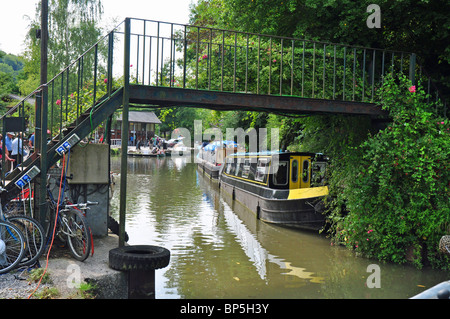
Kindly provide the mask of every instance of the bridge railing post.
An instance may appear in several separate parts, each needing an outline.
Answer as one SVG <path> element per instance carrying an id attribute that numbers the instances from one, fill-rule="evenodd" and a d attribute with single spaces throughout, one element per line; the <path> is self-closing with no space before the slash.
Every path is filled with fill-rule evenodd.
<path id="1" fill-rule="evenodd" d="M 409 74 L 409 78 L 412 83 L 412 85 L 415 85 L 416 83 L 415 78 L 416 60 L 416 54 L 414 53 L 413 52 L 410 56 Z"/>

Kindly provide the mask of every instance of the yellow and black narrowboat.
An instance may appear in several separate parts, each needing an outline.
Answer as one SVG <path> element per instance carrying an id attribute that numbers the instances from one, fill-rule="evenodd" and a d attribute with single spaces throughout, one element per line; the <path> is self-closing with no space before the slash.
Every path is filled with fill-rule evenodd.
<path id="1" fill-rule="evenodd" d="M 321 199 L 328 195 L 328 188 L 325 184 L 326 157 L 320 154 L 297 152 L 264 152 L 260 153 L 238 153 L 227 156 L 220 174 L 220 189 L 231 195 L 233 200 L 239 201 L 255 214 L 258 219 L 270 223 L 307 229 L 317 230 L 323 227 L 325 223 L 325 218 L 321 210 Z"/>

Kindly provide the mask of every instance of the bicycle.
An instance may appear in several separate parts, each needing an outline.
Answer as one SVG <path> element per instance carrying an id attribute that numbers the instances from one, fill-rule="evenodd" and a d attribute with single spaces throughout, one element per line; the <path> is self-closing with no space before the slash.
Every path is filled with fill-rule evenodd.
<path id="1" fill-rule="evenodd" d="M 53 194 L 49 186 L 49 177 L 47 180 L 47 198 L 52 217 L 49 224 L 49 229 L 54 229 L 49 234 L 49 236 L 58 236 L 63 242 L 67 242 L 71 253 L 74 258 L 80 261 L 84 261 L 88 257 L 93 246 L 92 235 L 87 221 L 85 215 L 82 211 L 89 209 L 88 205 L 98 205 L 98 203 L 88 201 L 85 203 L 71 204 L 65 197 L 58 205 L 58 201 L 53 196 Z M 60 187 L 64 187 L 62 184 Z"/>
<path id="2" fill-rule="evenodd" d="M 2 220 L 0 223 L 0 274 L 8 272 L 14 269 L 19 263 L 21 261 L 25 251 L 25 240 L 23 235 L 19 228 L 13 224 L 7 221 Z"/>
<path id="3" fill-rule="evenodd" d="M 23 253 L 14 265 L 9 267 L 5 272 L 15 268 L 33 265 L 38 261 L 43 252 L 45 247 L 44 234 L 44 230 L 38 221 L 31 217 L 24 215 L 26 211 L 25 200 L 20 198 L 13 200 L 5 205 L 0 205 L 0 220 L 4 222 L 8 222 L 14 225 L 19 230 L 23 237 L 24 242 L 23 247 Z M 12 230 L 7 230 L 12 239 L 17 239 Z M 22 201 L 24 205 L 22 210 L 20 203 Z M 4 192 L 4 189 L 0 188 L 0 192 Z M 30 210 L 31 208 L 31 195 L 30 197 Z"/>

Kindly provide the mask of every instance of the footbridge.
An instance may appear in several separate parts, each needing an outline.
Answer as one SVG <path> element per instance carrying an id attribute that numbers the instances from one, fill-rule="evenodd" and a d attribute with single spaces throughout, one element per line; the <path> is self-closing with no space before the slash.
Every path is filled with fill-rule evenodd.
<path id="1" fill-rule="evenodd" d="M 433 99 L 439 99 L 439 95 L 411 52 L 402 52 L 258 34 L 149 20 L 127 18 L 47 83 L 28 95 L 2 117 L 3 139 L 11 131 L 22 134 L 35 131 L 36 145 L 32 154 L 8 175 L 2 172 L 3 202 L 15 197 L 23 185 L 42 176 L 38 207 L 45 205 L 45 173 L 72 147 L 88 136 L 101 124 L 110 129 L 113 114 L 118 110 L 123 112 L 122 135 L 122 155 L 125 162 L 129 128 L 128 115 L 129 107 L 193 107 L 223 110 L 245 110 L 305 115 L 328 114 L 366 115 L 377 119 L 388 116 L 380 107 L 377 93 L 387 73 L 404 74 L 414 83 L 422 83 Z M 127 166 L 122 164 L 121 179 L 121 221 L 124 222 L 126 183 Z M 36 104 L 30 107 L 27 102 L 32 98 Z M 3 167 L 5 167 L 5 157 L 3 153 Z"/>

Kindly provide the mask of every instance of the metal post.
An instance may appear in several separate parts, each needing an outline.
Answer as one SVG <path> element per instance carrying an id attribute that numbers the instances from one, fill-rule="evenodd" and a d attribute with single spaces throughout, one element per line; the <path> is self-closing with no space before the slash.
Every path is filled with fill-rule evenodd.
<path id="1" fill-rule="evenodd" d="M 48 89 L 46 85 L 47 82 L 48 60 L 48 0 L 42 0 L 41 3 L 41 68 L 40 81 L 42 88 L 41 110 L 40 115 L 41 119 L 40 124 L 40 155 L 40 168 L 41 172 L 40 177 L 40 183 L 38 195 L 39 206 L 38 208 L 40 221 L 44 221 L 45 226 L 45 218 L 47 214 L 46 187 L 46 178 L 48 165 L 47 160 L 47 134 L 48 112 Z"/>
<path id="2" fill-rule="evenodd" d="M 155 269 L 149 270 L 136 270 L 128 271 L 128 299 L 155 299 Z"/>
<path id="3" fill-rule="evenodd" d="M 128 139 L 129 121 L 129 86 L 130 64 L 130 37 L 131 33 L 130 18 L 125 18 L 124 59 L 124 76 L 123 99 L 122 119 L 121 154 L 121 167 L 120 190 L 120 210 L 119 227 L 120 225 L 119 234 L 119 248 L 125 245 L 125 218 L 126 210 L 127 164 Z"/>

